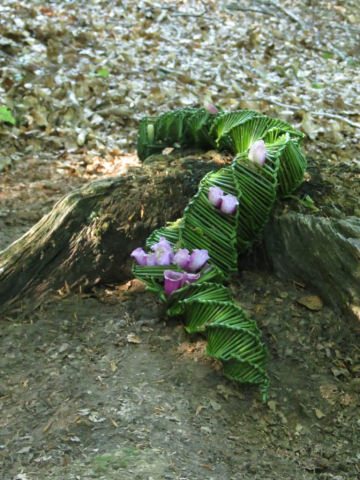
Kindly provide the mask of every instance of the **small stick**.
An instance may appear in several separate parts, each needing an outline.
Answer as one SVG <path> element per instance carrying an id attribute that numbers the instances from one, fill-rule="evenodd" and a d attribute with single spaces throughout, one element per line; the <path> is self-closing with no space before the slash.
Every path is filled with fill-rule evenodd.
<path id="1" fill-rule="evenodd" d="M 276 1 L 274 0 L 262 1 L 264 0 L 258 0 L 259 3 L 268 4 L 266 5 L 271 5 L 280 10 L 285 14 L 291 18 L 296 22 L 303 28 L 307 28 L 305 22 L 292 12 L 290 11 L 285 7 Z"/>
<path id="2" fill-rule="evenodd" d="M 313 111 L 307 110 L 310 114 L 314 116 L 325 117 L 327 118 L 340 120 L 356 128 L 360 128 L 360 124 L 352 121 L 347 118 L 340 115 L 326 112 L 317 111 Z M 246 100 L 250 101 L 264 101 L 286 108 L 296 111 L 302 110 L 302 109 L 306 110 L 304 107 L 289 105 L 282 103 L 267 97 L 256 96 L 256 97 L 248 99 Z M 162 71 L 174 75 L 181 75 L 182 73 L 166 67 L 158 66 L 157 68 Z M 233 89 L 238 93 L 246 93 L 248 92 L 233 81 L 232 84 Z M 228 87 L 218 82 L 214 82 L 213 85 L 223 89 Z M 187 87 L 194 95 L 199 97 L 200 96 Z M 206 83 L 202 80 L 196 79 L 196 81 L 201 82 L 206 85 Z M 176 82 L 178 82 L 178 79 L 172 79 Z"/>
<path id="3" fill-rule="evenodd" d="M 248 12 L 246 11 L 261 13 L 265 15 L 274 16 L 278 17 L 277 16 L 277 14 L 272 12 L 266 11 L 261 9 L 251 8 L 240 7 L 236 5 L 231 4 L 225 7 L 227 10 L 238 11 L 243 11 Z"/>

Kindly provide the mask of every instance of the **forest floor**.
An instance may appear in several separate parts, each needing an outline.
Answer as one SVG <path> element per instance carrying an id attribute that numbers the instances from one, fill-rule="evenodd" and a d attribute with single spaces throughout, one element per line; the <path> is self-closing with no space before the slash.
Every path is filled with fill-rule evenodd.
<path id="1" fill-rule="evenodd" d="M 360 476 L 360 378 L 359 329 L 326 306 L 312 310 L 302 304 L 311 292 L 293 279 L 283 283 L 266 271 L 244 271 L 234 278 L 230 287 L 235 299 L 259 325 L 269 349 L 270 394 L 267 404 L 263 404 L 258 390 L 225 380 L 217 363 L 206 358 L 204 338 L 186 335 L 179 319 L 167 319 L 163 306 L 136 281 L 105 287 L 86 295 L 64 289 L 30 315 L 1 318 L 0 395 L 0 478 L 7 480 L 87 479 L 192 480 L 287 480 L 318 479 L 357 480 Z M 155 115 L 171 108 L 200 105 L 205 98 L 219 104 L 226 110 L 250 108 L 285 119 L 308 134 L 304 153 L 329 162 L 359 161 L 360 84 L 359 79 L 360 9 L 357 0 L 337 1 L 219 2 L 86 1 L 45 3 L 41 0 L 2 0 L 0 7 L 0 105 L 11 110 L 15 123 L 0 123 L 0 250 L 8 246 L 40 219 L 63 195 L 85 183 L 104 176 L 125 174 L 128 165 L 139 165 L 135 152 L 136 125 L 143 114 Z"/>

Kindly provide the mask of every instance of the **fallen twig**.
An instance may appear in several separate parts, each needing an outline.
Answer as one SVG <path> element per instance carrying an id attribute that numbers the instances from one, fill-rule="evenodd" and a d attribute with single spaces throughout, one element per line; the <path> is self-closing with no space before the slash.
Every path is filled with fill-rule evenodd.
<path id="1" fill-rule="evenodd" d="M 200 2 L 204 5 L 204 10 L 203 12 L 198 14 L 194 13 L 173 13 L 173 8 L 171 7 L 161 7 L 162 10 L 168 10 L 173 16 L 184 17 L 192 17 L 197 18 L 202 17 L 207 18 L 203 16 L 208 12 L 206 4 L 202 1 Z"/>
<path id="2" fill-rule="evenodd" d="M 269 97 L 256 96 L 247 100 L 252 101 L 264 101 L 292 110 L 297 111 L 301 110 L 308 111 L 311 115 L 321 117 L 340 120 L 343 121 L 351 126 L 356 128 L 360 128 L 360 123 L 353 122 L 347 118 L 340 115 L 329 112 L 315 111 L 308 110 L 306 107 L 300 106 L 288 105 L 277 101 Z M 184 75 L 184 72 L 178 72 L 172 69 L 166 67 L 160 66 L 155 67 L 159 70 L 172 75 Z M 233 81 L 232 84 L 233 89 L 238 93 L 249 93 Z M 225 85 L 218 82 L 214 82 L 211 84 L 221 89 L 228 88 L 228 85 Z M 205 84 L 206 86 L 207 82 L 200 79 L 194 79 L 194 81 Z M 188 88 L 191 93 L 200 98 L 200 95 L 194 92 Z M 177 83 L 180 82 L 175 78 L 172 79 Z"/>
<path id="3" fill-rule="evenodd" d="M 284 104 L 282 103 L 267 97 L 255 97 L 246 100 L 251 101 L 264 101 L 292 110 L 297 111 L 301 110 L 308 111 L 311 115 L 321 117 L 325 117 L 327 118 L 340 120 L 356 128 L 360 128 L 360 123 L 353 122 L 347 118 L 340 115 L 328 112 L 316 111 L 307 110 L 307 108 Z"/>
<path id="4" fill-rule="evenodd" d="M 265 15 L 273 16 L 277 17 L 277 14 L 272 12 L 261 9 L 251 8 L 241 7 L 235 4 L 231 4 L 224 7 L 226 8 L 224 9 L 236 11 L 253 12 L 261 13 Z"/>
<path id="5" fill-rule="evenodd" d="M 283 13 L 291 18 L 296 22 L 303 28 L 307 28 L 306 23 L 291 11 L 276 1 L 274 0 L 256 0 L 257 3 L 265 4 L 267 5 L 271 5 L 276 8 L 277 8 L 283 12 Z"/>
<path id="6" fill-rule="evenodd" d="M 206 8 L 203 12 L 199 14 L 183 13 L 173 13 L 173 16 L 184 17 L 195 17 L 193 18 L 203 17 L 207 12 Z"/>
<path id="7" fill-rule="evenodd" d="M 308 112 L 314 116 L 320 116 L 333 119 L 337 119 L 343 121 L 348 124 L 356 128 L 360 128 L 360 123 L 357 123 L 353 122 L 345 117 L 335 114 L 325 112 L 313 111 Z"/>

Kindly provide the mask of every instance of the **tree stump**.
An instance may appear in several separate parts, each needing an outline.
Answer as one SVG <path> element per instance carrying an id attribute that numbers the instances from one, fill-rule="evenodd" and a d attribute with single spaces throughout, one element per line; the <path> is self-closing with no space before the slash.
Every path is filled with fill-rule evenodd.
<path id="1" fill-rule="evenodd" d="M 309 159 L 308 173 L 310 177 L 295 194 L 301 197 L 310 195 L 318 211 L 306 208 L 292 200 L 287 204 L 282 203 L 275 211 L 264 235 L 264 244 L 267 255 L 277 275 L 304 283 L 308 288 L 317 293 L 328 303 L 342 312 L 348 313 L 359 321 L 360 316 L 360 162 L 330 164 L 326 162 L 315 162 Z"/>
<path id="2" fill-rule="evenodd" d="M 152 231 L 180 217 L 189 200 L 197 191 L 199 182 L 206 173 L 220 168 L 231 159 L 216 152 L 205 153 L 196 150 L 166 155 L 155 155 L 149 158 L 143 166 L 129 169 L 127 175 L 95 181 L 68 194 L 55 205 L 50 213 L 43 218 L 22 237 L 0 253 L 0 314 L 9 313 L 19 306 L 24 299 L 31 305 L 38 304 L 46 294 L 67 285 L 72 291 L 81 286 L 84 291 L 96 285 L 121 282 L 131 277 L 131 262 L 130 254 L 134 249 L 145 244 L 146 239 Z"/>
<path id="3" fill-rule="evenodd" d="M 189 199 L 196 193 L 200 179 L 210 171 L 218 169 L 232 161 L 228 156 L 214 152 L 187 151 L 166 155 L 155 155 L 146 160 L 143 166 L 129 169 L 127 175 L 99 180 L 72 192 L 57 203 L 52 210 L 26 234 L 0 253 L 0 312 L 9 314 L 25 300 L 36 306 L 45 295 L 66 285 L 73 291 L 81 286 L 84 291 L 97 285 L 121 282 L 131 278 L 131 260 L 129 256 L 134 249 L 145 244 L 146 239 L 153 230 L 181 217 Z M 360 166 L 356 162 L 344 164 L 317 163 L 309 160 L 309 178 L 294 195 L 300 198 L 310 194 L 317 210 L 305 207 L 295 197 L 278 203 L 264 235 L 263 248 L 276 274 L 284 278 L 303 282 L 326 301 L 343 311 L 350 312 L 360 320 Z"/>

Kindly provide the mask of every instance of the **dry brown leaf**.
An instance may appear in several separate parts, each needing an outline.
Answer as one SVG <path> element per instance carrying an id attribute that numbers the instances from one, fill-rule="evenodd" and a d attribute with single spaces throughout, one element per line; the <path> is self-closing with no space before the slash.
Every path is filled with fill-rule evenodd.
<path id="1" fill-rule="evenodd" d="M 323 307 L 323 303 L 321 299 L 317 296 L 311 295 L 300 297 L 297 301 L 299 304 L 304 306 L 311 310 L 316 311 L 320 311 Z"/>
<path id="2" fill-rule="evenodd" d="M 204 406 L 200 405 L 196 408 L 195 415 L 198 416 L 202 409 L 205 408 Z"/>
<path id="3" fill-rule="evenodd" d="M 315 413 L 318 419 L 320 419 L 326 416 L 321 410 L 316 408 L 315 411 Z"/>
<path id="4" fill-rule="evenodd" d="M 215 411 L 217 411 L 221 410 L 222 406 L 222 405 L 215 401 L 216 400 L 210 399 L 210 403 L 212 407 Z"/>
<path id="5" fill-rule="evenodd" d="M 112 419 L 110 419 L 111 423 L 117 428 L 118 428 L 118 425 L 116 421 Z"/>
<path id="6" fill-rule="evenodd" d="M 131 333 L 127 335 L 127 340 L 129 343 L 133 343 L 138 344 L 142 342 L 142 340 L 133 333 Z"/>

